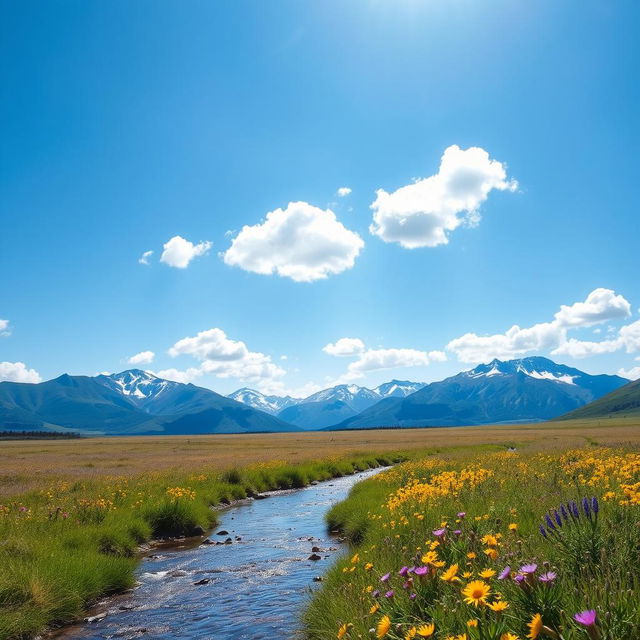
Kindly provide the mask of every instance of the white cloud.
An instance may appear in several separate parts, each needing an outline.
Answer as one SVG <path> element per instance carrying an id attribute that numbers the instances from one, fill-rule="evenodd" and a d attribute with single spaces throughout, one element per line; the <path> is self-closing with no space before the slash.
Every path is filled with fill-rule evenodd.
<path id="1" fill-rule="evenodd" d="M 186 375 L 192 379 L 197 375 L 210 374 L 220 378 L 237 378 L 258 384 L 265 385 L 284 376 L 287 372 L 272 361 L 270 356 L 257 352 L 250 351 L 244 342 L 230 339 L 222 329 L 213 328 L 208 330 L 200 332 L 195 337 L 188 337 L 178 341 L 169 350 L 169 354 L 173 357 L 184 355 L 189 355 L 200 361 L 199 367 L 190 369 L 184 372 L 168 370 L 175 380 L 178 375 Z"/>
<path id="2" fill-rule="evenodd" d="M 348 187 L 341 187 L 336 192 L 339 197 L 345 197 L 352 193 L 352 189 Z"/>
<path id="3" fill-rule="evenodd" d="M 0 362 L 0 381 L 6 381 L 26 383 L 38 383 L 42 380 L 40 375 L 35 369 L 28 369 L 23 362 Z"/>
<path id="4" fill-rule="evenodd" d="M 364 352 L 365 348 L 364 342 L 358 338 L 349 338 L 345 337 L 338 340 L 334 343 L 330 343 L 323 347 L 323 351 L 329 355 L 342 357 L 343 356 L 353 356 Z"/>
<path id="5" fill-rule="evenodd" d="M 155 356 L 155 353 L 152 351 L 142 351 L 128 358 L 128 363 L 132 365 L 137 365 L 148 364 L 152 363 Z"/>
<path id="6" fill-rule="evenodd" d="M 631 380 L 635 380 L 640 379 L 640 365 L 627 370 L 621 367 L 618 371 L 618 375 L 622 377 L 627 378 Z"/>
<path id="7" fill-rule="evenodd" d="M 142 255 L 138 260 L 138 263 L 141 264 L 145 265 L 149 265 L 149 260 L 152 255 L 153 255 L 154 251 L 150 250 L 149 251 L 145 251 Z"/>
<path id="8" fill-rule="evenodd" d="M 202 371 L 198 368 L 189 368 L 185 370 L 180 370 L 173 368 L 162 370 L 154 373 L 157 377 L 185 384 L 193 382 L 202 375 Z"/>
<path id="9" fill-rule="evenodd" d="M 172 267 L 179 268 L 186 268 L 194 258 L 204 255 L 210 250 L 213 243 L 206 241 L 195 244 L 179 236 L 174 236 L 163 245 L 163 252 L 161 256 L 160 261 Z"/>
<path id="10" fill-rule="evenodd" d="M 556 313 L 554 317 L 563 327 L 586 327 L 612 320 L 629 317 L 631 313 L 630 303 L 621 295 L 616 295 L 613 290 L 602 288 L 597 288 L 590 293 L 584 302 L 577 302 L 570 306 L 561 305 L 560 311 Z"/>
<path id="11" fill-rule="evenodd" d="M 276 273 L 281 276 L 290 278 L 297 282 L 308 282 L 323 279 L 351 268 L 365 244 L 359 235 L 343 226 L 330 209 L 323 210 L 304 202 L 290 202 L 286 209 L 277 209 L 268 213 L 264 222 L 251 226 L 244 226 L 233 240 L 229 249 L 221 255 L 226 264 L 239 267 L 247 271 L 265 275 Z"/>
<path id="12" fill-rule="evenodd" d="M 389 193 L 383 189 L 378 189 L 376 198 L 370 207 L 374 212 L 370 232 L 386 242 L 396 242 L 405 248 L 432 247 L 449 243 L 449 233 L 465 223 L 470 226 L 476 226 L 480 219 L 479 208 L 493 189 L 514 191 L 517 187 L 517 181 L 507 179 L 506 165 L 490 158 L 488 152 L 478 146 L 463 150 L 455 144 L 445 149 L 437 174 L 414 182 Z"/>
<path id="13" fill-rule="evenodd" d="M 4 319 L 0 319 L 0 336 L 8 336 L 10 335 L 9 322 L 8 320 Z"/>
<path id="14" fill-rule="evenodd" d="M 480 336 L 474 333 L 468 333 L 449 342 L 446 348 L 455 353 L 460 361 L 467 363 L 487 362 L 494 358 L 507 359 L 521 356 L 527 353 L 549 350 L 555 355 L 569 355 L 575 359 L 601 353 L 612 352 L 624 347 L 629 351 L 640 348 L 640 322 L 621 328 L 617 338 L 598 342 L 583 341 L 567 337 L 567 331 L 625 317 L 630 314 L 630 305 L 626 299 L 612 290 L 600 288 L 591 292 L 583 302 L 578 302 L 571 305 L 562 305 L 552 321 L 537 324 L 525 329 L 515 324 L 503 334 Z"/>

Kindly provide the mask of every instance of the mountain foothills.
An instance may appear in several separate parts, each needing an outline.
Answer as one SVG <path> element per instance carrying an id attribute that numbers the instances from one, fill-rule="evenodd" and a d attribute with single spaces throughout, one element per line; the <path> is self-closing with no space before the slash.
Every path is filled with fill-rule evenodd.
<path id="1" fill-rule="evenodd" d="M 562 416 L 558 419 L 564 420 L 575 419 L 592 419 L 612 417 L 640 417 L 640 380 L 636 380 L 618 389 L 587 405 Z"/>
<path id="2" fill-rule="evenodd" d="M 542 357 L 529 357 L 505 362 L 496 360 L 438 382 L 432 383 L 405 398 L 387 398 L 359 414 L 336 425 L 337 429 L 350 429 L 377 426 L 452 426 L 526 422 L 532 422 L 551 419 L 584 405 L 628 383 L 626 379 L 613 375 L 590 375 L 577 369 L 561 365 Z"/>
<path id="3" fill-rule="evenodd" d="M 37 384 L 0 382 L 0 424 L 3 429 L 25 430 L 40 429 L 65 430 L 96 435 L 156 434 L 241 433 L 273 431 L 295 431 L 299 429 L 277 418 L 204 388 L 165 380 L 140 370 L 130 370 L 117 374 L 92 377 L 63 375 L 55 379 Z"/>
<path id="4" fill-rule="evenodd" d="M 394 380 L 371 389 L 352 384 L 335 386 L 302 399 L 264 394 L 244 387 L 226 397 L 204 388 L 162 379 L 149 372 L 134 369 L 111 375 L 85 376 L 65 375 L 39 384 L 0 382 L 0 428 L 6 430 L 68 430 L 89 435 L 234 433 L 249 433 L 314 429 L 356 429 L 378 427 L 453 426 L 498 423 L 534 422 L 558 417 L 573 411 L 569 416 L 584 417 L 576 410 L 602 397 L 601 412 L 607 414 L 632 406 L 638 411 L 639 385 L 618 376 L 588 374 L 541 357 L 504 361 L 496 360 L 438 382 L 428 384 Z"/>

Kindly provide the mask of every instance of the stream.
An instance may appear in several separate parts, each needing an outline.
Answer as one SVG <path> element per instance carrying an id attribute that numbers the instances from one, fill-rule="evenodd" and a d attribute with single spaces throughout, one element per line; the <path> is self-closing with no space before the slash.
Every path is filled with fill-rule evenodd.
<path id="1" fill-rule="evenodd" d="M 101 602 L 92 616 L 93 620 L 67 628 L 56 637 L 66 640 L 120 638 L 224 640 L 237 639 L 277 639 L 294 638 L 300 627 L 300 617 L 312 589 L 320 584 L 313 580 L 328 569 L 345 546 L 327 531 L 324 515 L 332 505 L 344 499 L 355 483 L 380 471 L 375 469 L 309 486 L 305 489 L 276 492 L 266 499 L 250 501 L 221 511 L 218 525 L 208 538 L 215 543 L 189 547 L 158 548 L 142 560 L 137 570 L 138 586 L 130 592 Z M 313 547 L 319 547 L 319 560 L 309 560 Z M 230 544 L 214 544 L 228 538 L 232 538 Z"/>

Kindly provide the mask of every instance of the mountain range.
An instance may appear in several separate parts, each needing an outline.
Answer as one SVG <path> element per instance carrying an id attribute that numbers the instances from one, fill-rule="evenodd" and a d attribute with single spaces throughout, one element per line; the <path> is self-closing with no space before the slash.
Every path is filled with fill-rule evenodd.
<path id="1" fill-rule="evenodd" d="M 229 397 L 245 403 L 254 408 L 269 412 L 287 422 L 305 429 L 319 429 L 330 426 L 357 415 L 386 397 L 405 397 L 423 387 L 425 383 L 393 380 L 371 389 L 353 384 L 338 385 L 318 392 L 302 399 L 295 399 L 290 397 L 266 396 L 257 391 L 244 388 L 232 393 Z"/>
<path id="2" fill-rule="evenodd" d="M 161 379 L 148 372 L 134 369 L 111 375 L 100 375 L 95 377 L 63 375 L 52 380 L 37 384 L 6 382 L 0 382 L 0 424 L 3 429 L 29 430 L 38 429 L 69 430 L 86 434 L 101 435 L 149 434 L 246 433 L 270 431 L 296 431 L 298 428 L 270 415 L 204 388 Z"/>
<path id="3" fill-rule="evenodd" d="M 111 375 L 85 376 L 64 375 L 39 384 L 0 382 L 0 428 L 6 430 L 68 430 L 90 435 L 234 433 L 249 433 L 311 429 L 355 429 L 379 427 L 451 426 L 543 421 L 561 416 L 589 417 L 588 411 L 603 415 L 620 411 L 640 411 L 640 386 L 618 376 L 588 374 L 539 356 L 507 361 L 496 360 L 431 384 L 393 380 L 372 389 L 355 385 L 339 385 L 300 399 L 284 396 L 266 395 L 245 387 L 226 397 L 205 388 L 162 379 L 149 372 L 134 369 Z"/>
<path id="4" fill-rule="evenodd" d="M 453 426 L 504 423 L 533 422 L 552 419 L 584 405 L 628 383 L 627 379 L 613 375 L 591 375 L 540 356 L 507 361 L 496 360 L 438 382 L 431 383 L 405 398 L 387 398 L 362 412 L 335 425 L 335 429 L 350 429 L 378 426 Z"/>

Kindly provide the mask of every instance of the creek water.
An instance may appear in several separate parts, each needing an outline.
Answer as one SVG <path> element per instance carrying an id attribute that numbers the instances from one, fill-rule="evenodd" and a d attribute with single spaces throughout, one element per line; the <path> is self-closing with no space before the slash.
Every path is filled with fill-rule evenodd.
<path id="1" fill-rule="evenodd" d="M 280 639 L 295 638 L 300 628 L 300 616 L 312 590 L 319 585 L 313 578 L 324 573 L 344 547 L 327 529 L 324 517 L 329 507 L 344 498 L 355 483 L 380 471 L 371 470 L 339 478 L 298 490 L 278 492 L 263 500 L 255 500 L 221 511 L 219 523 L 209 539 L 215 541 L 233 540 L 232 544 L 202 545 L 190 548 L 157 549 L 142 561 L 137 571 L 138 585 L 133 591 L 98 603 L 96 620 L 67 628 L 58 637 L 66 639 L 144 638 L 165 640 L 169 638 L 226 640 L 237 639 Z M 319 548 L 320 560 L 309 560 L 314 546 Z M 217 535 L 221 530 L 229 533 L 221 536 Z"/>

